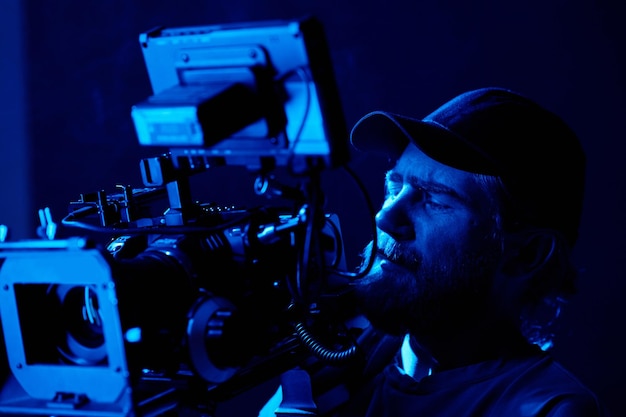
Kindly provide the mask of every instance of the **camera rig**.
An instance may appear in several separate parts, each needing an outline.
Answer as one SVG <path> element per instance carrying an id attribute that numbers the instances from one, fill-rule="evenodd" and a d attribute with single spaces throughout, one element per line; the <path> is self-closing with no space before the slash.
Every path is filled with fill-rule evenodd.
<path id="1" fill-rule="evenodd" d="M 359 354 L 355 341 L 363 329 L 351 306 L 350 281 L 362 273 L 346 273 L 342 236 L 337 216 L 324 212 L 320 172 L 347 163 L 347 136 L 328 51 L 319 21 L 308 19 L 178 28 L 160 28 L 141 34 L 139 39 L 155 95 L 132 107 L 131 114 L 141 146 L 169 147 L 168 153 L 140 160 L 143 187 L 119 186 L 113 194 L 102 191 L 79 195 L 61 224 L 82 229 L 88 236 L 0 243 L 0 310 L 5 348 L 0 396 L 0 413 L 66 416 L 132 417 L 188 411 L 208 416 L 210 405 L 235 395 L 312 358 L 324 364 L 341 364 Z M 282 197 L 289 205 L 250 208 L 193 201 L 190 179 L 194 174 L 228 165 L 244 166 L 257 176 L 253 186 L 256 193 Z M 273 174 L 276 167 L 285 167 L 298 181 L 297 187 L 281 184 Z M 107 236 L 105 245 L 91 238 L 95 234 Z"/>

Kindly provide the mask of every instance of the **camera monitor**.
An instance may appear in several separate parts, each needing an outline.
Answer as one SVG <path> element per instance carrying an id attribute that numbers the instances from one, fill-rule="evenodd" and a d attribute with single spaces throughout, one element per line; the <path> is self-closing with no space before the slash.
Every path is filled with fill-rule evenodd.
<path id="1" fill-rule="evenodd" d="M 287 166 L 295 172 L 307 172 L 312 161 L 318 166 L 337 166 L 346 162 L 348 151 L 346 128 L 327 45 L 321 25 L 314 17 L 297 20 L 273 21 L 174 28 L 160 28 L 140 34 L 140 42 L 153 92 L 152 96 L 134 106 L 131 112 L 140 145 L 169 147 L 175 167 L 223 165 L 243 165 L 253 169 L 260 169 L 266 166 Z"/>

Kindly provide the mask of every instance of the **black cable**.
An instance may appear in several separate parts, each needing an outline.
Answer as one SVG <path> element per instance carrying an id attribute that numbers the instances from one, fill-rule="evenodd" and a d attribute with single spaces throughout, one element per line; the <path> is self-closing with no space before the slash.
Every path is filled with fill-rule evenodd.
<path id="1" fill-rule="evenodd" d="M 346 165 L 342 166 L 342 167 L 354 181 L 362 194 L 369 212 L 371 221 L 370 224 L 372 231 L 372 250 L 367 261 L 358 272 L 338 271 L 332 271 L 336 274 L 340 276 L 356 279 L 360 279 L 369 273 L 374 263 L 377 245 L 377 232 L 375 216 L 376 215 L 376 211 L 365 186 L 363 183 L 353 170 Z"/>
<path id="2" fill-rule="evenodd" d="M 295 326 L 296 333 L 301 341 L 315 356 L 324 361 L 330 363 L 341 363 L 355 356 L 357 352 L 357 348 L 356 344 L 353 344 L 347 348 L 338 350 L 328 348 L 324 346 L 313 337 L 302 322 L 298 322 Z"/>

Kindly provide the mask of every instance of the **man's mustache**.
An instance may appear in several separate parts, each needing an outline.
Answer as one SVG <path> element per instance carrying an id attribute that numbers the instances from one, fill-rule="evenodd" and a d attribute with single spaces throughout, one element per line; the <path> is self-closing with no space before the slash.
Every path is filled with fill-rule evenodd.
<path id="1" fill-rule="evenodd" d="M 376 255 L 380 258 L 386 259 L 410 269 L 416 268 L 422 263 L 422 256 L 414 250 L 408 243 L 397 241 L 390 236 L 384 233 L 379 234 L 376 250 Z M 363 259 L 368 259 L 373 250 L 373 242 L 370 242 L 364 250 L 362 255 Z"/>

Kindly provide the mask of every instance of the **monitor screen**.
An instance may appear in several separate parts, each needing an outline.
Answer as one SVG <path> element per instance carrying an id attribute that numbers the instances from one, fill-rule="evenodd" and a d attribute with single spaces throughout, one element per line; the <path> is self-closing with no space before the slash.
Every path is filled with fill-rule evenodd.
<path id="1" fill-rule="evenodd" d="M 270 161 L 270 165 L 288 166 L 297 172 L 307 170 L 309 165 L 339 166 L 347 161 L 348 141 L 344 118 L 328 48 L 321 25 L 314 17 L 297 20 L 272 21 L 173 28 L 160 28 L 141 34 L 139 39 L 153 91 L 152 96 L 132 107 L 132 115 L 140 145 L 169 147 L 175 165 L 230 164 L 257 168 Z"/>

